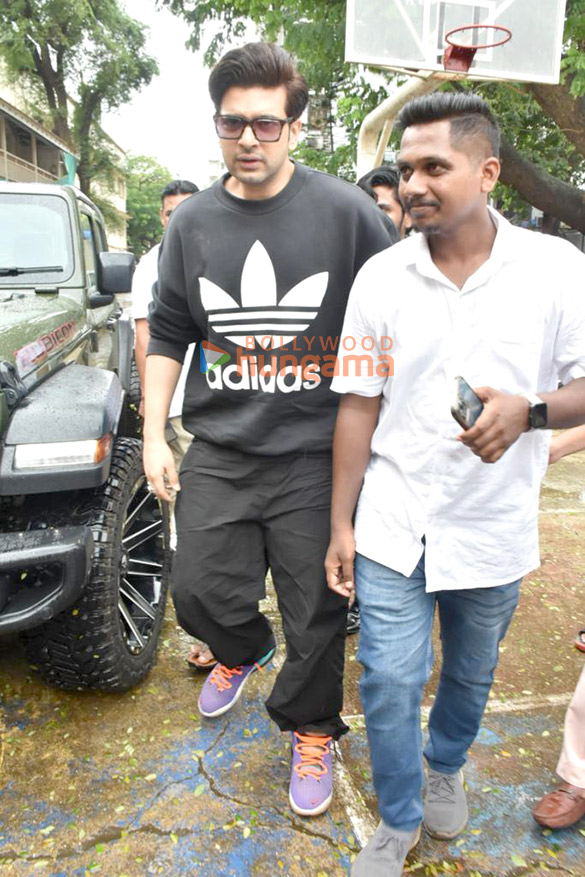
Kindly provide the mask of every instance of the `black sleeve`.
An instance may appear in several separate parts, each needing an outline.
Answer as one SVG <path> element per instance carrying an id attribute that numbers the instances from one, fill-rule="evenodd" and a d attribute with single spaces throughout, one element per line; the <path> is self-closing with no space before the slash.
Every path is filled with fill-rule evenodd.
<path id="1" fill-rule="evenodd" d="M 388 232 L 389 239 L 390 243 L 389 244 L 390 246 L 398 242 L 400 238 L 398 230 L 395 224 L 389 216 L 381 210 L 383 220 Z"/>
<path id="2" fill-rule="evenodd" d="M 150 338 L 147 355 L 156 354 L 169 357 L 183 363 L 188 344 L 202 340 L 201 332 L 194 322 L 189 308 L 188 295 L 188 285 L 186 275 L 183 242 L 180 222 L 170 223 L 161 245 L 158 267 L 158 279 L 149 311 L 149 328 Z M 198 278 L 192 277 L 191 282 L 196 283 Z"/>

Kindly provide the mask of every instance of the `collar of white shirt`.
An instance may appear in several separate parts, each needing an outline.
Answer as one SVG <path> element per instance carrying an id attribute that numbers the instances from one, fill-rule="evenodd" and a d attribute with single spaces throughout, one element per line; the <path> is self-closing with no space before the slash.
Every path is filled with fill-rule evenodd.
<path id="1" fill-rule="evenodd" d="M 496 235 L 490 256 L 467 280 L 461 290 L 440 271 L 432 259 L 427 239 L 424 234 L 416 234 L 413 239 L 417 246 L 410 251 L 410 262 L 421 275 L 438 281 L 451 287 L 459 293 L 464 294 L 473 290 L 497 273 L 505 262 L 514 260 L 518 255 L 518 241 L 515 237 L 513 226 L 495 210 L 488 206 L 488 210 L 496 229 Z"/>

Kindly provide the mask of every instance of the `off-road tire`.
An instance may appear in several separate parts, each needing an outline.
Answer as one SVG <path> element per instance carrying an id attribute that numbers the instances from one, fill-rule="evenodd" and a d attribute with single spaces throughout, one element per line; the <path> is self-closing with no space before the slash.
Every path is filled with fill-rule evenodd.
<path id="1" fill-rule="evenodd" d="M 141 388 L 139 375 L 134 356 L 133 354 L 131 363 L 130 380 L 130 385 L 126 394 L 118 431 L 119 435 L 127 437 L 141 438 L 143 433 L 143 419 L 139 413 L 139 409 L 141 397 Z"/>
<path id="2" fill-rule="evenodd" d="M 137 439 L 117 439 L 113 454 L 110 475 L 106 483 L 91 493 L 87 503 L 75 513 L 71 523 L 91 525 L 94 541 L 93 566 L 82 595 L 72 607 L 42 626 L 24 634 L 28 658 L 44 678 L 58 687 L 69 689 L 95 688 L 108 691 L 125 691 L 143 680 L 154 663 L 159 636 L 164 617 L 171 561 L 168 505 L 162 504 L 149 492 L 142 466 L 142 444 Z M 129 572 L 128 555 L 122 543 L 125 526 L 128 532 L 124 540 L 138 543 L 138 532 L 153 531 L 152 544 L 143 543 L 155 561 L 129 560 L 129 564 L 142 564 L 142 568 L 160 568 L 160 576 L 148 576 L 147 591 L 152 577 L 153 585 L 153 620 L 145 615 L 139 624 L 146 624 L 147 635 L 142 649 L 131 648 L 129 629 L 125 624 L 119 607 L 123 592 L 134 573 Z M 147 514 L 146 523 L 138 517 Z M 137 505 L 145 511 L 134 512 Z M 141 610 L 130 603 L 135 612 Z"/>

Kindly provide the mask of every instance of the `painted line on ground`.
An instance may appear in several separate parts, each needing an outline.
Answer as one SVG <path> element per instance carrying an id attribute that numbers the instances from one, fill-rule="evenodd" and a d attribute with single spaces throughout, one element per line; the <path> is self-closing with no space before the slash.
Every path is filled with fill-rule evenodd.
<path id="1" fill-rule="evenodd" d="M 523 697 L 505 701 L 497 700 L 489 701 L 485 713 L 490 714 L 500 714 L 530 711 L 550 707 L 568 706 L 573 692 L 562 694 L 547 695 L 532 697 Z M 356 727 L 365 727 L 365 716 L 361 714 L 343 715 L 342 717 L 345 722 L 352 724 Z M 422 707 L 421 714 L 423 718 L 428 719 L 431 707 Z"/>
<path id="2" fill-rule="evenodd" d="M 496 714 L 502 713 L 521 712 L 550 707 L 567 706 L 572 696 L 573 692 L 566 692 L 568 693 L 517 698 L 506 701 L 497 700 L 489 701 L 485 712 Z"/>
<path id="3" fill-rule="evenodd" d="M 544 509 L 540 511 L 540 515 L 563 515 L 567 514 L 572 515 L 585 513 L 585 508 L 557 508 L 555 509 Z"/>
<path id="4" fill-rule="evenodd" d="M 374 832 L 377 825 L 377 819 L 368 808 L 361 792 L 352 777 L 351 773 L 345 765 L 340 747 L 336 746 L 337 757 L 334 762 L 335 784 L 336 793 L 340 798 L 350 823 L 354 835 L 359 844 L 363 848 Z"/>
<path id="5" fill-rule="evenodd" d="M 361 792 L 344 762 L 340 747 L 336 746 L 337 756 L 334 767 L 336 781 L 335 787 L 347 814 L 354 835 L 359 844 L 363 848 L 375 830 L 378 820 L 370 811 Z M 526 697 L 508 701 L 495 700 L 488 703 L 486 714 L 502 714 L 565 706 L 569 703 L 572 693 Z M 355 728 L 365 728 L 364 714 L 342 715 L 343 720 Z M 430 707 L 424 707 L 421 711 L 423 719 L 428 719 Z"/>

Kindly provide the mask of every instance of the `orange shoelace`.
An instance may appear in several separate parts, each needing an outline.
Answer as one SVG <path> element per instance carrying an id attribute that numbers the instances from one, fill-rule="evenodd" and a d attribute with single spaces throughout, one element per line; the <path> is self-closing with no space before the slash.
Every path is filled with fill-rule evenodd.
<path id="1" fill-rule="evenodd" d="M 243 670 L 241 666 L 230 669 L 223 665 L 217 664 L 211 674 L 209 681 L 216 686 L 219 692 L 227 690 L 232 687 L 232 677 L 235 675 L 241 676 L 243 674 Z"/>
<path id="2" fill-rule="evenodd" d="M 232 669 L 218 663 L 211 673 L 208 681 L 216 686 L 219 692 L 227 690 L 232 687 L 232 677 L 235 675 L 241 676 L 243 673 L 243 669 L 242 664 Z M 254 666 L 260 671 L 264 669 L 261 665 L 255 662 Z"/>
<path id="3" fill-rule="evenodd" d="M 319 779 L 328 773 L 328 769 L 323 760 L 325 756 L 329 753 L 329 743 L 333 740 L 331 736 L 323 737 L 302 735 L 295 731 L 294 735 L 297 741 L 294 747 L 295 751 L 300 755 L 300 762 L 294 766 L 294 770 L 300 778 L 305 778 L 309 775 Z"/>

